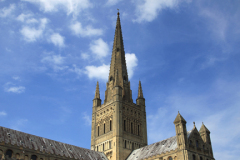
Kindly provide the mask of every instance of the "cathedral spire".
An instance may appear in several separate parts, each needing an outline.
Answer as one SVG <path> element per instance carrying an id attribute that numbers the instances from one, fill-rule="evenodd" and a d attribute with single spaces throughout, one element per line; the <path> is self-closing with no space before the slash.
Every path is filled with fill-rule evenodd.
<path id="1" fill-rule="evenodd" d="M 95 99 L 100 99 L 100 95 L 99 86 L 99 82 L 97 81 L 96 89 L 95 94 L 94 100 Z"/>
<path id="2" fill-rule="evenodd" d="M 143 95 L 142 86 L 141 85 L 141 81 L 139 80 L 138 94 L 138 98 L 144 98 Z"/>
<path id="3" fill-rule="evenodd" d="M 125 54 L 123 42 L 121 26 L 120 19 L 120 15 L 118 11 L 118 13 L 115 32 L 113 47 L 111 61 L 109 77 L 109 81 L 111 81 L 115 76 L 116 78 L 116 71 L 118 71 L 118 75 L 119 85 L 123 87 L 123 83 L 126 82 L 128 82 L 128 78 L 127 69 L 125 58 Z"/>

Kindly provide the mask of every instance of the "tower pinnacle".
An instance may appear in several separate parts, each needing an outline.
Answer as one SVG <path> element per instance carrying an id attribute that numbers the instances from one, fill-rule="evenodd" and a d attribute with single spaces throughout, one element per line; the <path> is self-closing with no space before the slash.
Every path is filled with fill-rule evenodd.
<path id="1" fill-rule="evenodd" d="M 138 98 L 144 98 L 143 95 L 142 86 L 141 85 L 141 81 L 139 80 L 138 94 Z"/>
<path id="2" fill-rule="evenodd" d="M 99 82 L 97 81 L 96 89 L 95 94 L 94 100 L 95 99 L 100 99 L 100 95 L 99 86 Z"/>

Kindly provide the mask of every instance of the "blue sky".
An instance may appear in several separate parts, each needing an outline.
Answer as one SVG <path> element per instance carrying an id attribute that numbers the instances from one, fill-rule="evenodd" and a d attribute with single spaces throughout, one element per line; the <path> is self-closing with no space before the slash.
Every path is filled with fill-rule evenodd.
<path id="1" fill-rule="evenodd" d="M 107 0 L 99 1 L 81 0 L 0 0 L 0 125 L 32 134 L 63 142 L 83 147 L 90 148 L 92 101 L 94 95 L 97 79 L 100 84 L 100 93 L 103 101 L 107 81 L 118 8 L 120 9 L 120 13 L 127 64 L 134 99 L 136 99 L 139 78 L 142 82 L 143 91 L 146 102 L 148 133 L 148 140 L 149 144 L 156 142 L 175 135 L 174 119 L 179 111 L 187 121 L 187 129 L 192 130 L 194 120 L 199 130 L 203 121 L 211 132 L 211 137 L 215 159 L 238 159 L 240 147 L 240 116 L 240 76 L 239 72 L 240 64 L 240 2 L 236 0 L 229 1 L 217 0 Z"/>

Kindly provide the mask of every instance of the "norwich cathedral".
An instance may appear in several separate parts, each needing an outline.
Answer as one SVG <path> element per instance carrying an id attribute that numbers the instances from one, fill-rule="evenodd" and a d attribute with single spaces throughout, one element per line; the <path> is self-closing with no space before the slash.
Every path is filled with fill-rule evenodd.
<path id="1" fill-rule="evenodd" d="M 29 134 L 7 128 L 0 127 L 0 158 L 3 160 L 7 159 L 18 160 L 94 160 L 214 160 L 210 136 L 210 132 L 203 123 L 198 131 L 195 124 L 191 130 L 187 131 L 186 125 L 186 121 L 179 112 L 176 111 L 176 117 L 172 125 L 175 129 L 176 133 L 171 133 L 176 136 L 148 145 L 147 135 L 146 106 L 141 83 L 139 80 L 138 94 L 135 104 L 133 101 L 131 88 L 127 70 L 120 19 L 120 15 L 118 12 L 114 39 L 109 76 L 106 85 L 105 98 L 103 102 L 100 98 L 100 94 L 98 81 L 96 87 L 95 96 L 93 100 L 92 115 L 91 142 L 91 149 L 87 149 L 60 142 Z"/>

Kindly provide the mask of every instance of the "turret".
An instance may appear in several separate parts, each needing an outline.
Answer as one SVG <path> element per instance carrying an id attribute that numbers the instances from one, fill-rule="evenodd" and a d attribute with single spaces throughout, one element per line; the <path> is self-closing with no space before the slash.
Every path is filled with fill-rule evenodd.
<path id="1" fill-rule="evenodd" d="M 202 123 L 202 125 L 199 131 L 200 135 L 202 138 L 202 139 L 206 145 L 207 146 L 208 146 L 210 150 L 210 154 L 213 156 L 212 148 L 210 136 L 210 132 L 206 126 Z"/>
<path id="2" fill-rule="evenodd" d="M 95 94 L 95 96 L 93 100 L 93 107 L 96 107 L 101 105 L 100 93 L 99 88 L 99 83 L 97 82 Z"/>
<path id="3" fill-rule="evenodd" d="M 141 83 L 141 81 L 139 81 L 138 94 L 138 96 L 136 100 L 137 105 L 144 106 L 145 106 L 145 98 L 143 97 L 143 93 Z"/>
<path id="4" fill-rule="evenodd" d="M 187 124 L 186 120 L 182 117 L 180 113 L 178 111 L 178 113 L 173 123 L 175 124 L 176 135 L 177 139 L 177 144 L 179 149 L 186 149 L 187 147 L 187 137 L 186 122 Z"/>

